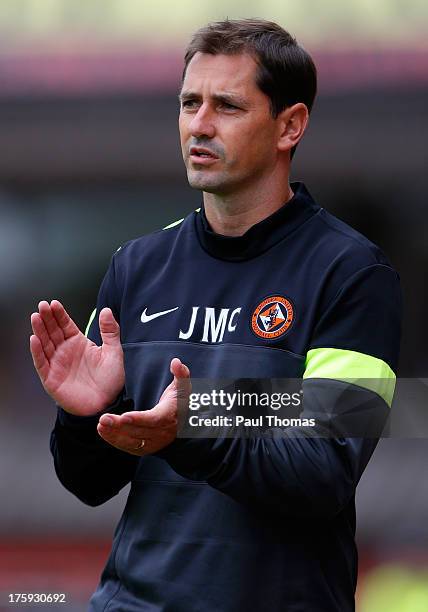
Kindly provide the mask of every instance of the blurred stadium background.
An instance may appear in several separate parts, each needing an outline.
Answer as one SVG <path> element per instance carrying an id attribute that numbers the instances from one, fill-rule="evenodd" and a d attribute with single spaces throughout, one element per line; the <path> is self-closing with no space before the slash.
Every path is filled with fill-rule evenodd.
<path id="1" fill-rule="evenodd" d="M 29 316 L 40 299 L 60 298 L 83 328 L 95 302 L 98 287 L 113 251 L 124 241 L 163 226 L 197 207 L 201 196 L 188 188 L 180 156 L 177 124 L 177 97 L 184 46 L 193 30 L 213 19 L 257 16 L 279 21 L 313 54 L 319 68 L 319 95 L 307 136 L 295 156 L 293 178 L 304 180 L 321 204 L 382 246 L 401 275 L 405 297 L 404 327 L 400 376 L 428 377 L 426 312 L 428 307 L 428 217 L 426 207 L 428 81 L 427 4 L 425 0 L 323 0 L 262 0 L 208 1 L 79 0 L 0 0 L 0 429 L 0 610 L 7 610 L 7 594 L 14 592 L 66 592 L 69 610 L 86 610 L 85 602 L 96 585 L 127 491 L 101 508 L 86 508 L 64 490 L 56 479 L 48 449 L 49 433 L 54 421 L 54 409 L 35 376 L 28 350 Z M 420 612 L 428 610 L 428 447 L 425 439 L 382 440 L 361 482 L 358 494 L 358 536 L 360 555 L 359 612 Z"/>

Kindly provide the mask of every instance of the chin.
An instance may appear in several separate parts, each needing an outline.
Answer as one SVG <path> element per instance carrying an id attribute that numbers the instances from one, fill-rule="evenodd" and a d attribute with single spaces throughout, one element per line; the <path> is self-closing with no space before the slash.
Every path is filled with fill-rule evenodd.
<path id="1" fill-rule="evenodd" d="M 198 173 L 190 172 L 188 175 L 188 179 L 189 185 L 193 188 L 205 191 L 209 193 L 212 192 L 216 192 L 222 188 L 222 182 L 217 179 L 217 180 L 213 177 L 208 177 Z"/>
<path id="2" fill-rule="evenodd" d="M 218 194 L 218 195 L 227 193 L 234 183 L 230 181 L 230 176 L 225 176 L 224 173 L 214 172 L 212 173 L 190 169 L 187 172 L 188 183 L 192 188 L 201 190 L 210 193 Z"/>

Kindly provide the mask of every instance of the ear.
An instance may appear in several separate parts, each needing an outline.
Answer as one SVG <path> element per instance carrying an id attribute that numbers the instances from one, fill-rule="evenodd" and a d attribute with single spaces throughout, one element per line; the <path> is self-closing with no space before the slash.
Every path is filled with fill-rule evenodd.
<path id="1" fill-rule="evenodd" d="M 307 126 L 309 115 L 308 109 L 304 103 L 297 103 L 286 108 L 278 115 L 277 119 L 279 123 L 279 127 L 280 131 L 277 146 L 279 151 L 290 151 L 301 139 Z"/>

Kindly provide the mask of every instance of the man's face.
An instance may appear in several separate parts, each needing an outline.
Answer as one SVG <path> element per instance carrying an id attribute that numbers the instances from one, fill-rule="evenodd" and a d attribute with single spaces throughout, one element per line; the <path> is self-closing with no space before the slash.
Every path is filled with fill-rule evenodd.
<path id="1" fill-rule="evenodd" d="M 271 117 L 269 98 L 259 90 L 256 84 L 256 61 L 246 53 L 231 56 L 204 54 L 197 52 L 188 65 L 180 96 L 181 103 L 179 125 L 182 152 L 190 185 L 195 188 L 221 195 L 231 194 L 258 182 L 263 176 L 267 176 L 275 163 L 278 151 L 276 146 L 279 134 L 278 122 Z"/>

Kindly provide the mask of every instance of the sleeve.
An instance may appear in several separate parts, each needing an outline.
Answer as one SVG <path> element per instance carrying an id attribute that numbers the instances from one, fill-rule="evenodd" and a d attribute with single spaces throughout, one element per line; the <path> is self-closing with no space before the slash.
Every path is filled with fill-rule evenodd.
<path id="1" fill-rule="evenodd" d="M 291 429 L 274 438 L 256 438 L 178 439 L 159 453 L 181 476 L 202 480 L 238 501 L 264 510 L 268 509 L 288 516 L 333 518 L 353 500 L 356 486 L 377 442 L 379 421 L 384 425 L 393 393 L 400 338 L 401 296 L 397 273 L 387 266 L 377 264 L 361 270 L 345 282 L 330 303 L 324 307 L 314 329 L 306 357 L 306 366 L 303 378 L 303 414 L 345 414 L 345 427 L 349 427 L 347 416 L 357 417 L 359 437 L 347 434 L 322 437 L 297 436 Z M 339 425 L 344 425 L 340 416 Z"/>
<path id="2" fill-rule="evenodd" d="M 57 475 L 63 485 L 85 503 L 92 506 L 100 505 L 115 495 L 132 479 L 139 458 L 121 451 L 106 443 L 98 434 L 96 429 L 100 415 L 81 417 L 69 414 L 58 406 L 56 422 L 50 438 L 50 447 Z M 111 308 L 116 319 L 120 323 L 120 309 L 117 300 L 117 291 L 115 283 L 114 256 L 99 291 L 96 308 L 89 322 L 86 335 L 98 345 L 102 344 L 98 324 L 98 314 L 106 305 Z M 133 402 L 126 398 L 123 390 L 112 405 L 106 408 L 105 412 L 121 413 L 133 409 Z"/>

